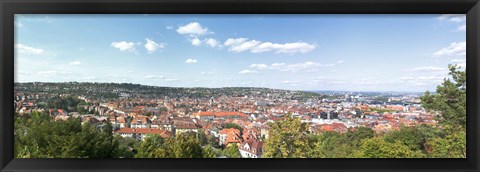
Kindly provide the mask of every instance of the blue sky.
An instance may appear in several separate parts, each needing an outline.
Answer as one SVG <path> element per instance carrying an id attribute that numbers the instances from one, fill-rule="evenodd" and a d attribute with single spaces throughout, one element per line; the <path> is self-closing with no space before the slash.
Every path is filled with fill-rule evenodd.
<path id="1" fill-rule="evenodd" d="M 40 15 L 15 15 L 15 82 L 64 82 L 68 81 L 95 82 L 136 83 L 148 85 L 182 87 L 222 87 L 239 86 L 276 88 L 298 90 L 396 91 L 434 91 L 436 87 L 448 75 L 447 64 L 458 64 L 465 67 L 465 42 L 466 38 L 465 25 L 465 15 L 139 15 Z"/>

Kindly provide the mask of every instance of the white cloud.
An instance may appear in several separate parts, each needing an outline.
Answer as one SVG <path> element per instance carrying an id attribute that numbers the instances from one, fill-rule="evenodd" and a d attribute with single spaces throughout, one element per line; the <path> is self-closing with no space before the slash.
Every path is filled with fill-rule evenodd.
<path id="1" fill-rule="evenodd" d="M 270 66 L 274 68 L 280 67 L 285 65 L 285 63 L 274 63 Z"/>
<path id="2" fill-rule="evenodd" d="M 190 64 L 197 63 L 197 59 L 194 59 L 190 58 L 186 60 L 185 63 Z"/>
<path id="3" fill-rule="evenodd" d="M 161 48 L 164 48 L 165 47 L 165 43 L 161 43 L 159 44 L 148 38 L 144 39 L 146 40 L 145 47 L 147 49 L 148 53 L 152 53 L 156 51 Z"/>
<path id="4" fill-rule="evenodd" d="M 243 70 L 237 73 L 242 74 L 249 74 L 258 73 L 258 71 L 245 69 L 246 70 Z"/>
<path id="5" fill-rule="evenodd" d="M 424 83 L 422 83 L 418 82 L 420 83 L 415 83 L 415 86 L 426 86 L 428 84 Z"/>
<path id="6" fill-rule="evenodd" d="M 420 76 L 416 78 L 419 80 L 431 80 L 436 78 L 436 76 Z"/>
<path id="7" fill-rule="evenodd" d="M 111 45 L 112 47 L 117 48 L 121 51 L 127 51 L 134 52 L 135 50 L 135 43 L 131 42 L 122 41 L 120 42 L 112 42 Z"/>
<path id="8" fill-rule="evenodd" d="M 444 14 L 440 16 L 437 19 L 441 21 L 456 22 L 462 22 L 466 20 L 466 15 L 464 14 Z"/>
<path id="9" fill-rule="evenodd" d="M 23 23 L 22 23 L 18 21 L 14 21 L 14 26 L 17 27 L 23 27 L 24 26 Z"/>
<path id="10" fill-rule="evenodd" d="M 263 42 L 255 40 L 250 40 L 249 42 L 247 38 L 230 38 L 225 41 L 224 45 L 229 47 L 229 51 L 235 52 L 239 52 L 248 51 L 248 50 L 253 53 L 260 53 L 265 52 L 272 51 L 276 53 L 298 53 L 298 52 L 302 53 L 306 53 L 311 51 L 315 49 L 317 47 L 314 45 L 303 42 L 297 42 L 281 44 L 277 43 L 267 42 Z"/>
<path id="11" fill-rule="evenodd" d="M 195 38 L 191 40 L 192 45 L 196 46 L 200 46 L 202 42 L 201 41 L 200 39 L 196 38 Z"/>
<path id="12" fill-rule="evenodd" d="M 463 59 L 453 59 L 449 62 L 453 63 L 464 62 L 467 60 Z"/>
<path id="13" fill-rule="evenodd" d="M 447 56 L 465 56 L 466 54 L 466 42 L 453 42 L 447 47 L 443 48 L 440 50 L 434 53 L 434 56 L 438 57 Z"/>
<path id="14" fill-rule="evenodd" d="M 282 83 L 289 84 L 299 83 L 299 81 L 293 81 L 285 80 L 283 81 L 282 82 Z"/>
<path id="15" fill-rule="evenodd" d="M 270 51 L 275 51 L 275 53 L 295 53 L 299 52 L 302 53 L 306 53 L 311 51 L 316 48 L 314 47 L 316 46 L 303 42 L 298 42 L 281 44 L 268 42 L 265 42 L 256 47 L 252 48 L 251 52 L 254 53 L 258 53 Z"/>
<path id="16" fill-rule="evenodd" d="M 406 77 L 407 76 L 399 78 L 402 80 L 411 80 L 415 78 L 410 76 Z"/>
<path id="17" fill-rule="evenodd" d="M 459 26 L 458 26 L 456 31 L 466 31 L 466 24 L 464 24 Z"/>
<path id="18" fill-rule="evenodd" d="M 94 76 L 85 76 L 87 77 L 83 77 L 82 79 L 87 80 L 94 80 L 98 78 Z"/>
<path id="19" fill-rule="evenodd" d="M 408 84 L 425 83 L 425 82 L 432 83 L 437 83 L 442 81 L 445 77 L 446 76 L 434 76 L 431 75 L 427 76 L 405 76 L 400 78 L 401 80 L 405 80 L 401 82 L 406 82 Z"/>
<path id="20" fill-rule="evenodd" d="M 209 38 L 205 40 L 206 44 L 213 48 L 214 46 L 215 48 L 218 44 L 218 41 L 217 40 L 212 38 Z"/>
<path id="21" fill-rule="evenodd" d="M 285 71 L 293 72 L 302 71 L 315 71 L 319 69 L 317 68 L 327 67 L 331 67 L 335 66 L 344 62 L 344 60 L 340 60 L 335 63 L 326 64 L 322 64 L 317 62 L 313 62 L 307 61 L 308 62 L 290 64 L 282 63 L 274 63 L 270 65 L 264 64 L 252 64 L 248 67 L 253 68 L 260 70 L 264 70 L 268 69 L 272 70 Z"/>
<path id="22" fill-rule="evenodd" d="M 28 46 L 21 44 L 15 44 L 15 48 L 19 53 L 27 55 L 39 55 L 45 53 L 45 50 L 38 48 L 36 48 Z"/>
<path id="23" fill-rule="evenodd" d="M 47 75 L 51 75 L 56 74 L 59 72 L 52 70 L 48 70 L 50 71 L 39 71 L 38 74 Z"/>
<path id="24" fill-rule="evenodd" d="M 179 27 L 176 31 L 180 34 L 185 35 L 195 36 L 207 34 L 208 32 L 208 28 L 204 28 L 197 22 L 193 22 L 183 26 Z"/>
<path id="25" fill-rule="evenodd" d="M 165 77 L 161 75 L 160 75 L 147 75 L 143 78 L 150 79 L 161 79 Z"/>
<path id="26" fill-rule="evenodd" d="M 70 62 L 69 65 L 74 66 L 83 64 L 79 61 L 72 61 L 74 62 Z"/>
<path id="27" fill-rule="evenodd" d="M 459 24 L 455 30 L 452 31 L 462 32 L 466 31 L 466 15 L 464 14 L 444 14 L 438 17 L 437 16 L 437 20 L 441 22 L 447 22 L 457 24 Z"/>
<path id="28" fill-rule="evenodd" d="M 362 80 L 360 81 L 355 83 L 355 84 L 364 85 L 375 85 L 382 84 L 382 82 L 380 81 L 374 81 L 366 80 Z"/>
<path id="29" fill-rule="evenodd" d="M 269 69 L 269 66 L 265 64 L 253 64 L 248 67 L 252 68 L 256 68 L 262 70 Z"/>
<path id="30" fill-rule="evenodd" d="M 175 28 L 172 26 L 166 26 L 166 29 L 169 30 L 171 30 Z"/>
<path id="31" fill-rule="evenodd" d="M 284 67 L 280 68 L 278 68 L 278 70 L 283 71 L 294 71 L 292 72 L 298 71 L 310 69 L 311 71 L 314 68 L 324 66 L 324 65 L 319 64 L 321 63 L 307 61 L 307 62 L 302 63 L 290 64 Z"/>
<path id="32" fill-rule="evenodd" d="M 179 81 L 179 79 L 174 79 L 168 78 L 170 79 L 165 79 L 165 81 L 170 82 Z"/>
<path id="33" fill-rule="evenodd" d="M 214 72 L 201 72 L 202 75 L 209 75 L 214 74 Z"/>
<path id="34" fill-rule="evenodd" d="M 247 38 L 231 38 L 227 39 L 224 43 L 225 46 L 237 45 L 242 43 L 248 40 Z"/>
<path id="35" fill-rule="evenodd" d="M 253 48 L 261 43 L 260 41 L 252 40 L 250 41 L 244 42 L 240 44 L 236 45 L 232 45 L 229 49 L 229 51 L 236 52 L 241 52 L 246 51 Z"/>
<path id="36" fill-rule="evenodd" d="M 447 69 L 439 67 L 431 66 L 424 66 L 422 67 L 418 67 L 410 69 L 408 70 L 413 71 L 443 71 Z"/>

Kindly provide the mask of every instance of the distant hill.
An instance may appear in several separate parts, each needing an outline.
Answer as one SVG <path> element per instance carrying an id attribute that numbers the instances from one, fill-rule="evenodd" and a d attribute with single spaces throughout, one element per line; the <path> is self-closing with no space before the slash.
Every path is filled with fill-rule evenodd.
<path id="1" fill-rule="evenodd" d="M 153 86 L 125 83 L 101 83 L 79 82 L 63 82 L 59 83 L 45 82 L 31 82 L 27 83 L 14 83 L 14 92 L 33 93 L 67 94 L 81 96 L 94 97 L 98 98 L 111 99 L 119 98 L 123 96 L 135 98 L 164 98 L 165 96 L 172 97 L 216 97 L 224 95 L 237 97 L 252 96 L 258 96 L 268 98 L 278 98 L 297 99 L 302 100 L 310 98 L 321 98 L 323 94 L 307 91 L 300 91 L 276 89 L 252 87 L 234 87 L 212 88 L 192 87 L 194 88 L 178 87 L 169 87 Z"/>

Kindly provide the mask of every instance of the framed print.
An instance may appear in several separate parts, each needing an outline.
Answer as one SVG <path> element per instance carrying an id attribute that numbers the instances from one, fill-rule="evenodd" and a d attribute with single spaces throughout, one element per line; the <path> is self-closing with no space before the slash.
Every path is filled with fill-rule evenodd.
<path id="1" fill-rule="evenodd" d="M 43 1 L 1 0 L 2 42 L 0 105 L 1 167 L 2 171 L 230 171 L 260 170 L 273 171 L 361 171 L 376 170 L 399 171 L 417 170 L 422 171 L 478 171 L 478 70 L 479 12 L 478 1 L 308 1 L 270 0 L 243 2 L 233 0 L 198 2 L 189 0 L 175 1 L 105 1 L 47 0 Z"/>

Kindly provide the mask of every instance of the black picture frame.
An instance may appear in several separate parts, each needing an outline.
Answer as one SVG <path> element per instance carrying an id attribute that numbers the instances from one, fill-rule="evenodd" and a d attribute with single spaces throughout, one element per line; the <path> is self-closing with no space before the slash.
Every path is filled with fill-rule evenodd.
<path id="1" fill-rule="evenodd" d="M 480 128 L 479 107 L 479 77 L 480 5 L 479 0 L 242 0 L 97 0 L 0 0 L 1 25 L 0 92 L 0 139 L 0 167 L 1 171 L 171 171 L 307 171 L 479 171 L 479 134 Z M 173 14 L 467 14 L 467 20 L 467 97 L 467 158 L 463 159 L 15 159 L 13 155 L 13 118 L 14 110 L 13 105 L 14 61 L 14 14 L 165 14 Z"/>

